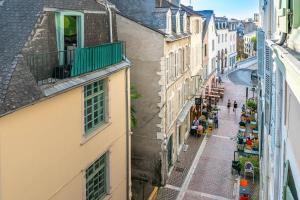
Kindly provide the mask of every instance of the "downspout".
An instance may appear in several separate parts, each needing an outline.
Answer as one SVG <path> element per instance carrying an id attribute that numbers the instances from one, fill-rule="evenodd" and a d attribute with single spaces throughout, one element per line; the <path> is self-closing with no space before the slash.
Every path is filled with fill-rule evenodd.
<path id="1" fill-rule="evenodd" d="M 126 111 L 126 200 L 132 199 L 131 198 L 131 193 L 129 184 L 131 183 L 131 176 L 129 171 L 130 169 L 131 156 L 129 155 L 131 151 L 130 150 L 130 135 L 131 133 L 129 125 L 129 91 L 131 91 L 127 88 L 129 87 L 128 82 L 128 68 L 126 68 L 125 73 L 125 91 Z M 108 10 L 109 16 L 110 36 L 110 40 L 111 44 L 113 41 L 113 37 L 112 18 L 112 13 L 111 8 L 115 8 L 113 7 L 115 6 L 109 5 L 107 0 L 105 2 L 102 0 L 96 0 L 97 3 L 104 6 Z"/>
<path id="2" fill-rule="evenodd" d="M 112 20 L 112 13 L 111 8 L 115 6 L 109 5 L 107 0 L 105 2 L 102 0 L 96 0 L 96 2 L 104 6 L 105 6 L 105 7 L 107 10 L 109 14 L 109 19 L 110 35 L 110 41 L 112 44 L 113 40 L 113 35 Z"/>
<path id="3" fill-rule="evenodd" d="M 130 138 L 131 132 L 129 124 L 129 116 L 130 118 L 129 109 L 130 104 L 129 99 L 129 94 L 130 90 L 127 88 L 129 87 L 128 80 L 128 68 L 126 68 L 125 73 L 126 73 L 125 78 L 125 88 L 126 110 L 126 183 L 126 200 L 127 200 L 131 199 L 131 195 L 130 186 L 129 186 L 131 182 L 131 176 L 129 171 L 130 169 L 131 156 L 130 155 Z"/>

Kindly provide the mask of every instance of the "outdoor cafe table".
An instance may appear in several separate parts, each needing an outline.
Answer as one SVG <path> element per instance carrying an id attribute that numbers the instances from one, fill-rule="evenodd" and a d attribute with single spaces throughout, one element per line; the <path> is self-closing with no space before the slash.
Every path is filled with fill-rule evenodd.
<path id="1" fill-rule="evenodd" d="M 259 151 L 255 151 L 251 150 L 245 148 L 244 151 L 244 153 L 250 154 L 259 155 Z"/>
<path id="2" fill-rule="evenodd" d="M 215 95 L 211 94 L 206 96 L 213 98 L 214 98 L 218 100 L 220 97 L 219 95 Z"/>

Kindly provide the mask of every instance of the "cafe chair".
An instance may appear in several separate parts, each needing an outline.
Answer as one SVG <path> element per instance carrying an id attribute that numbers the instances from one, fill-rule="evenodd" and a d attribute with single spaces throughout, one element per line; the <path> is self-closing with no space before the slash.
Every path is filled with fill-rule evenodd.
<path id="1" fill-rule="evenodd" d="M 248 162 L 245 163 L 244 168 L 244 176 L 245 178 L 247 174 L 251 174 L 253 179 L 253 184 L 254 182 L 254 175 L 255 177 L 254 172 L 254 167 L 252 163 L 248 161 Z"/>

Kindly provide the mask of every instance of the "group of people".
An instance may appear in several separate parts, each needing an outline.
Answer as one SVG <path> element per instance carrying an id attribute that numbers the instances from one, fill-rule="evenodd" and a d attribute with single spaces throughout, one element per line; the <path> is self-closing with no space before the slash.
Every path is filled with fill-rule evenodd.
<path id="1" fill-rule="evenodd" d="M 236 108 L 237 110 L 238 105 L 236 100 L 234 100 L 233 107 L 233 112 L 236 112 Z M 227 106 L 229 112 L 231 106 L 231 102 L 229 98 L 228 101 Z M 244 106 L 244 105 L 243 104 L 243 106 Z M 242 109 L 243 109 L 243 108 L 242 107 Z"/>
<path id="2" fill-rule="evenodd" d="M 204 116 L 204 115 L 200 117 L 199 118 L 195 117 L 192 123 L 191 130 L 191 134 L 194 135 L 200 135 L 197 133 L 203 133 L 208 129 L 208 125 L 209 123 L 213 123 L 214 127 L 217 128 L 218 128 L 219 122 L 218 115 L 216 114 L 214 114 L 212 118 L 207 118 L 207 116 Z"/>

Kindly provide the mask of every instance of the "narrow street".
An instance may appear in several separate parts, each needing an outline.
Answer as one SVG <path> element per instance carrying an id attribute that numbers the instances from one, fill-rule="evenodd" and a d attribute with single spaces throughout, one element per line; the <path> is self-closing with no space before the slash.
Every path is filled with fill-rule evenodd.
<path id="1" fill-rule="evenodd" d="M 193 156 L 193 163 L 186 163 L 186 168 L 189 169 L 187 174 L 183 175 L 185 177 L 181 184 L 173 180 L 172 175 L 178 173 L 175 169 L 171 174 L 171 181 L 160 191 L 158 199 L 196 200 L 201 199 L 201 200 L 212 199 L 221 199 L 225 200 L 230 199 L 234 199 L 235 193 L 236 176 L 231 174 L 231 163 L 236 145 L 235 141 L 232 140 L 235 137 L 238 130 L 238 125 L 242 104 L 245 100 L 245 86 L 235 84 L 229 80 L 224 80 L 225 92 L 224 98 L 219 101 L 219 128 L 214 130 L 212 135 L 199 140 L 200 146 L 197 151 L 192 155 L 186 154 L 186 152 L 181 152 L 189 157 Z M 227 102 L 229 98 L 232 103 L 235 99 L 238 103 L 238 108 L 236 112 L 233 112 L 232 107 L 228 111 L 227 106 Z M 193 140 L 197 140 L 196 138 L 192 138 Z"/>

